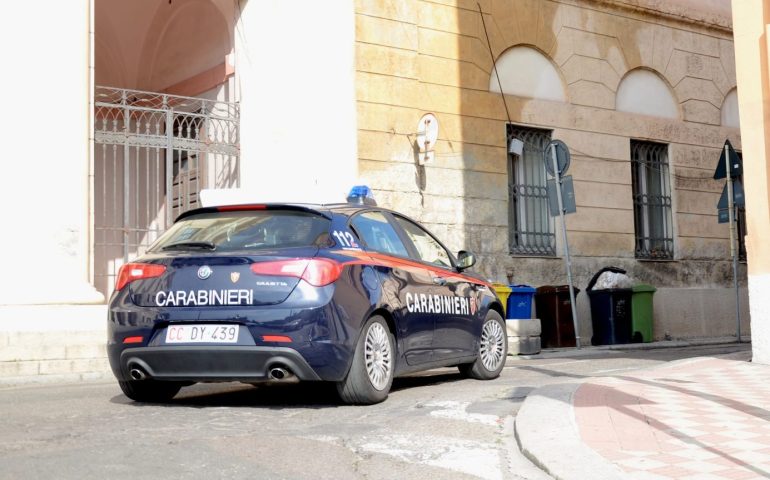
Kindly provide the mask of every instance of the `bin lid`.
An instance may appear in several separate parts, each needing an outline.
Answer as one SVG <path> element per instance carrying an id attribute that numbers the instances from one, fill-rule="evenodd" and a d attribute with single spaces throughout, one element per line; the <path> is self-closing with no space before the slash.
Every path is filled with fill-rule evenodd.
<path id="1" fill-rule="evenodd" d="M 609 288 L 611 289 L 590 290 L 586 293 L 591 297 L 599 297 L 603 295 L 624 294 L 630 294 L 634 291 L 630 288 Z"/>
<path id="2" fill-rule="evenodd" d="M 586 288 L 587 291 L 592 291 L 594 286 L 598 279 L 601 274 L 607 271 L 611 272 L 616 273 L 626 274 L 626 270 L 617 267 L 609 266 L 610 267 L 605 267 L 599 270 L 591 279 L 588 284 Z"/>
<path id="3" fill-rule="evenodd" d="M 500 283 L 492 283 L 492 285 L 495 291 L 499 293 L 509 293 L 511 292 L 511 288 L 507 285 Z"/>
<path id="4" fill-rule="evenodd" d="M 535 293 L 536 289 L 535 288 L 528 285 L 510 285 L 510 286 L 512 293 Z"/>
<path id="5" fill-rule="evenodd" d="M 557 286 L 547 285 L 545 286 L 541 286 L 536 289 L 537 294 L 543 294 L 564 293 L 569 293 L 569 285 L 559 285 Z M 578 287 L 574 287 L 575 296 L 581 291 Z"/>
<path id="6" fill-rule="evenodd" d="M 657 289 L 654 286 L 646 284 L 633 285 L 632 290 L 634 293 L 639 292 L 656 292 Z"/>

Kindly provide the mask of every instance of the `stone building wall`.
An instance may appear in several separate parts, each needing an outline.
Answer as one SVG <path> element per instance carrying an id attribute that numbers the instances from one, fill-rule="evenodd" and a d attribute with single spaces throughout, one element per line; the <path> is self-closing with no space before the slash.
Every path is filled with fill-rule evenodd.
<path id="1" fill-rule="evenodd" d="M 559 235 L 556 258 L 517 256 L 509 254 L 508 199 L 507 115 L 500 94 L 489 91 L 493 64 L 509 48 L 523 44 L 542 53 L 553 63 L 565 86 L 565 103 L 510 95 L 504 96 L 512 124 L 547 129 L 570 146 L 578 212 L 566 218 L 577 286 L 583 289 L 597 269 L 611 264 L 628 270 L 633 279 L 660 287 L 656 299 L 655 337 L 727 336 L 735 332 L 735 305 L 729 289 L 732 282 L 727 226 L 716 222 L 716 205 L 724 183 L 710 179 L 726 138 L 740 149 L 739 129 L 720 125 L 723 100 L 736 85 L 729 1 L 715 0 L 695 4 L 687 0 L 669 2 L 662 12 L 655 2 L 640 0 L 481 0 L 492 52 L 490 56 L 477 1 L 356 1 L 356 44 L 359 174 L 373 186 L 379 203 L 405 213 L 424 223 L 454 250 L 468 248 L 479 254 L 479 270 L 491 280 L 535 285 L 567 283 Z M 658 141 L 669 145 L 675 252 L 673 261 L 648 261 L 635 259 L 630 140 Z M 621 112 L 615 108 L 618 85 L 629 72 L 639 68 L 654 72 L 669 86 L 678 106 L 678 118 L 668 119 Z M 440 124 L 434 159 L 421 166 L 416 145 L 419 118 L 426 112 L 435 114 Z M 589 328 L 587 298 L 581 294 L 578 302 L 585 330 Z M 748 331 L 748 315 L 744 314 L 744 334 Z M 745 268 L 740 268 L 741 283 L 745 285 Z"/>

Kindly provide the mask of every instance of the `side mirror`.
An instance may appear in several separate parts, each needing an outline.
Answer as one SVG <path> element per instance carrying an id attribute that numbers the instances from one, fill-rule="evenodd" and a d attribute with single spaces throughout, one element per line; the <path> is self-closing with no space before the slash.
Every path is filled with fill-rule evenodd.
<path id="1" fill-rule="evenodd" d="M 469 268 L 476 263 L 476 258 L 474 253 L 469 251 L 462 250 L 458 252 L 457 267 L 459 271 Z"/>

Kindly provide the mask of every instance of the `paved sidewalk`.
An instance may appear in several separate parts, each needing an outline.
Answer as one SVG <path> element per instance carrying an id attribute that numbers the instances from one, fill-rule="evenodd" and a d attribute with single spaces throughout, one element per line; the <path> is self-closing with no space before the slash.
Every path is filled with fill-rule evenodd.
<path id="1" fill-rule="evenodd" d="M 517 438 L 525 454 L 556 478 L 566 479 L 591 478 L 618 478 L 667 480 L 672 479 L 741 479 L 770 478 L 770 366 L 749 363 L 749 352 L 721 357 L 707 357 L 675 362 L 659 368 L 543 388 L 530 395 L 519 413 L 516 428 Z"/>

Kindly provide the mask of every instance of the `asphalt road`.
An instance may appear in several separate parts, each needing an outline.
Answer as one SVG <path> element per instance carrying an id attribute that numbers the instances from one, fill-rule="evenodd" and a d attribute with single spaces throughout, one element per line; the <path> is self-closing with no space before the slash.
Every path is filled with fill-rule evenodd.
<path id="1" fill-rule="evenodd" d="M 516 413 L 529 392 L 542 385 L 572 381 L 588 376 L 610 376 L 634 369 L 651 367 L 670 360 L 748 350 L 748 344 L 637 351 L 602 351 L 562 352 L 533 360 L 510 358 L 501 378 L 487 382 L 463 379 L 451 368 L 395 380 L 391 395 L 385 403 L 365 407 L 340 405 L 333 390 L 319 385 L 282 385 L 255 387 L 241 384 L 206 384 L 185 388 L 170 404 L 136 404 L 123 396 L 115 382 L 97 382 L 0 388 L 0 479 L 98 479 L 191 478 L 328 479 L 530 479 L 549 478 L 519 454 L 512 431 Z"/>

